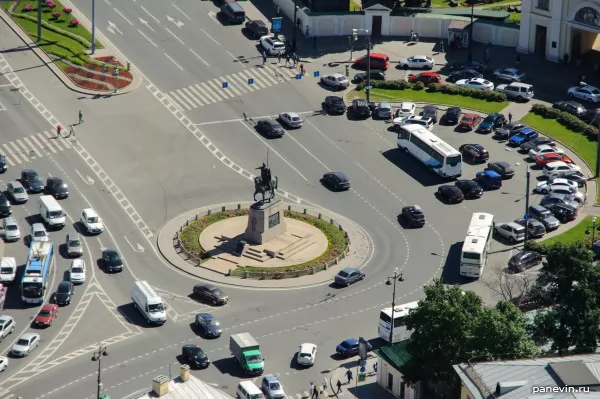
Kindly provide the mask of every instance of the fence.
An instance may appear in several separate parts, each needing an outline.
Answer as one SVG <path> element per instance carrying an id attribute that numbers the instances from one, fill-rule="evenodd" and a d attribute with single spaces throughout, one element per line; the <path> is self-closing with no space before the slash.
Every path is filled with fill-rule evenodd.
<path id="1" fill-rule="evenodd" d="M 350 240 L 348 234 L 339 223 L 332 218 L 328 218 L 321 211 L 301 206 L 287 204 L 287 210 L 313 216 L 319 219 L 326 221 L 335 226 L 345 234 L 345 247 L 341 254 L 331 261 L 315 266 L 303 268 L 299 270 L 282 272 L 280 271 L 245 271 L 242 273 L 230 272 L 230 276 L 237 276 L 245 278 L 258 279 L 281 279 L 292 278 L 315 274 L 315 273 L 326 270 L 330 267 L 338 264 L 341 260 L 345 259 L 349 252 Z M 209 209 L 197 214 L 192 218 L 187 220 L 179 229 L 175 234 L 173 238 L 173 245 L 177 253 L 187 262 L 195 266 L 200 266 L 205 259 L 194 255 L 187 250 L 180 241 L 179 236 L 186 227 L 197 220 L 214 213 L 247 209 L 250 207 L 251 203 L 244 204 L 226 205 Z"/>

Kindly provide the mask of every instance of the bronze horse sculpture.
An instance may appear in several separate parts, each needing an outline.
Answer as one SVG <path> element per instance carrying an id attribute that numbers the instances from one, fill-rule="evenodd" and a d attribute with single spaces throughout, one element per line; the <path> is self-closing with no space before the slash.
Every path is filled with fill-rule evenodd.
<path id="1" fill-rule="evenodd" d="M 257 195 L 260 194 L 262 195 L 262 202 L 268 202 L 275 197 L 275 191 L 278 187 L 278 179 L 276 176 L 274 180 L 268 181 L 263 181 L 262 177 L 257 177 L 254 178 L 255 187 L 254 198 L 255 202 L 257 199 Z"/>

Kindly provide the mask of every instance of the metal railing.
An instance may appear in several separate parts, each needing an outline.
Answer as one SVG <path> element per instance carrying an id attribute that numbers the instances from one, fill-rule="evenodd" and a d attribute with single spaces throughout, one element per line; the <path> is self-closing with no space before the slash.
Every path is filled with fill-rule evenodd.
<path id="1" fill-rule="evenodd" d="M 286 211 L 290 211 L 315 217 L 337 227 L 345 236 L 345 249 L 334 259 L 315 266 L 308 267 L 297 270 L 283 272 L 275 270 L 271 271 L 246 271 L 238 277 L 257 279 L 282 279 L 299 277 L 307 275 L 311 275 L 325 270 L 337 264 L 346 257 L 349 252 L 350 240 L 348 234 L 336 220 L 328 217 L 318 210 L 296 205 L 286 204 Z M 249 210 L 251 203 L 243 204 L 226 205 L 208 209 L 185 221 L 173 237 L 173 245 L 177 253 L 187 262 L 194 266 L 199 266 L 211 256 L 200 257 L 193 254 L 185 248 L 179 237 L 183 230 L 191 224 L 204 217 L 216 213 L 231 211 Z"/>

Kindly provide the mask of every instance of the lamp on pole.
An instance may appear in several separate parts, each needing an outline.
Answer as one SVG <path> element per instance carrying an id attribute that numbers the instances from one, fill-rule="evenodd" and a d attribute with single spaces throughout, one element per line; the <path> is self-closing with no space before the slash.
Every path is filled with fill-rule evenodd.
<path id="1" fill-rule="evenodd" d="M 370 37 L 369 30 L 365 29 L 353 29 L 352 32 L 355 39 L 358 35 L 358 33 L 364 34 L 367 38 L 367 83 L 365 87 L 366 99 L 369 104 L 370 102 L 371 78 L 371 65 L 370 61 L 371 43 Z"/>
<path id="2" fill-rule="evenodd" d="M 391 346 L 393 343 L 394 319 L 395 306 L 395 302 L 396 282 L 398 281 L 402 282 L 403 280 L 404 282 L 403 273 L 399 272 L 399 268 L 395 268 L 392 276 L 388 277 L 385 284 L 389 286 L 393 284 L 392 308 L 391 313 L 390 329 L 389 342 Z"/>
<path id="3" fill-rule="evenodd" d="M 297 23 L 297 12 L 299 7 L 296 4 L 294 0 L 294 6 L 295 6 L 294 10 L 293 25 L 292 48 L 292 50 L 295 54 L 296 51 L 297 41 L 297 32 L 298 28 Z"/>
<path id="4" fill-rule="evenodd" d="M 470 24 L 469 41 L 469 45 L 468 60 L 469 62 L 473 60 L 473 45 L 472 47 L 473 41 L 473 37 L 474 25 L 473 27 L 474 19 L 474 8 L 475 0 L 471 0 L 471 5 Z"/>
<path id="5" fill-rule="evenodd" d="M 95 0 L 92 0 L 92 20 L 91 39 L 91 54 L 94 54 L 96 49 L 95 38 Z"/>
<path id="6" fill-rule="evenodd" d="M 526 182 L 525 205 L 525 211 L 524 215 L 525 223 L 525 237 L 524 242 L 527 242 L 529 237 L 529 233 L 528 229 L 529 223 L 529 216 L 528 211 L 529 213 L 530 187 L 530 177 L 531 175 L 530 170 L 528 165 L 526 165 Z"/>
<path id="7" fill-rule="evenodd" d="M 592 219 L 591 241 L 591 243 L 592 248 L 594 244 L 596 227 L 597 218 L 594 216 Z M 590 232 L 589 225 L 585 232 L 586 234 L 590 234 Z"/>
<path id="8" fill-rule="evenodd" d="M 37 41 L 39 42 L 41 41 L 42 23 L 42 0 L 38 0 L 37 19 Z"/>
<path id="9" fill-rule="evenodd" d="M 98 361 L 97 378 L 97 399 L 101 399 L 102 384 L 101 379 L 101 361 L 102 357 L 108 355 L 107 346 L 101 343 L 99 344 L 98 350 L 93 353 L 92 361 Z"/>

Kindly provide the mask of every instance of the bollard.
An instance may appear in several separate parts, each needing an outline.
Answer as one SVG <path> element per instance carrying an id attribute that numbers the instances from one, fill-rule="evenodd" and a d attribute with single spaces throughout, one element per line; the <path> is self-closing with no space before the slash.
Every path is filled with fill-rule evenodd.
<path id="1" fill-rule="evenodd" d="M 330 224 L 333 225 L 335 224 L 335 221 L 332 219 L 330 219 Z"/>
<path id="2" fill-rule="evenodd" d="M 318 215 L 318 219 L 322 219 L 322 215 L 320 212 Z"/>
<path id="3" fill-rule="evenodd" d="M 288 211 L 292 211 L 292 208 L 289 204 L 288 207 Z"/>
<path id="4" fill-rule="evenodd" d="M 237 207 L 238 210 L 242 209 L 241 208 L 241 204 L 238 204 Z"/>
<path id="5" fill-rule="evenodd" d="M 226 210 L 226 206 L 222 206 L 222 210 L 220 211 L 225 212 Z"/>
<path id="6" fill-rule="evenodd" d="M 249 272 L 245 271 L 247 272 L 244 272 L 244 278 L 247 278 L 245 279 L 249 278 Z"/>
<path id="7" fill-rule="evenodd" d="M 303 213 L 304 214 L 306 215 L 307 214 L 307 210 L 308 209 L 304 208 Z"/>
<path id="8" fill-rule="evenodd" d="M 209 209 L 207 212 L 207 216 L 210 215 L 211 215 L 212 211 L 212 210 Z"/>

